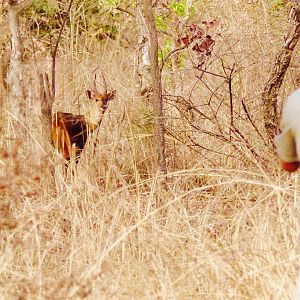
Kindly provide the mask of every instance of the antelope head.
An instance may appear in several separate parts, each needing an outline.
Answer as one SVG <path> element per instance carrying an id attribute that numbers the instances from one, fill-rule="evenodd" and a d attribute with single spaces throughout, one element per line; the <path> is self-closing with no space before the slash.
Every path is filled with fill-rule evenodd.
<path id="1" fill-rule="evenodd" d="M 115 98 L 115 95 L 116 91 L 114 90 L 110 92 L 107 91 L 107 86 L 103 73 L 102 74 L 104 86 L 104 90 L 103 92 L 99 92 L 96 85 L 96 75 L 95 75 L 92 89 L 88 89 L 86 90 L 86 94 L 88 98 L 89 99 L 96 102 L 98 109 L 101 113 L 100 120 L 97 121 L 97 124 L 100 125 L 102 120 L 102 118 L 108 107 L 108 103 Z"/>
<path id="2" fill-rule="evenodd" d="M 97 91 L 92 90 L 94 89 L 87 89 L 86 91 L 87 97 L 91 100 L 96 102 L 102 114 L 104 114 L 108 107 L 108 105 L 109 101 L 113 100 L 115 96 L 115 91 L 114 91 L 107 93 L 100 93 Z"/>

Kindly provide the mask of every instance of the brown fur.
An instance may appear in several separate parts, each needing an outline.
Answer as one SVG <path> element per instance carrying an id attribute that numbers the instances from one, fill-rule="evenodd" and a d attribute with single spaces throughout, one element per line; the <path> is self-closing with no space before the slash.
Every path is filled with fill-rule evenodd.
<path id="1" fill-rule="evenodd" d="M 57 149 L 63 155 L 66 160 L 70 160 L 72 153 L 72 147 L 74 144 L 76 158 L 78 158 L 83 149 L 85 145 L 89 135 L 101 124 L 102 118 L 108 106 L 108 102 L 114 98 L 115 92 L 103 94 L 96 93 L 91 90 L 87 90 L 87 94 L 90 99 L 100 103 L 98 107 L 101 111 L 101 115 L 99 120 L 92 120 L 84 115 L 76 115 L 69 113 L 59 112 L 55 112 L 52 116 L 52 138 L 55 149 Z"/>

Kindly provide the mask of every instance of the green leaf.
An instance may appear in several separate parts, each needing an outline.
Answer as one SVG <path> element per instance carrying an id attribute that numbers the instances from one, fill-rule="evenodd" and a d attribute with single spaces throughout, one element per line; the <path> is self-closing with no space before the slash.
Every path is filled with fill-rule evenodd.
<path id="1" fill-rule="evenodd" d="M 159 48 L 158 51 L 158 61 L 161 63 L 163 59 L 163 54 L 162 49 Z"/>
<path id="2" fill-rule="evenodd" d="M 173 11 L 178 17 L 184 17 L 186 16 L 187 8 L 187 0 L 183 0 L 179 1 L 177 0 L 173 0 L 173 2 L 171 2 L 170 7 Z M 191 5 L 190 5 L 188 9 L 188 13 L 190 16 L 194 16 L 197 12 L 196 6 L 193 4 Z"/>
<path id="3" fill-rule="evenodd" d="M 175 0 L 176 1 L 173 1 L 170 5 L 171 8 L 177 16 L 185 16 L 186 12 L 186 1 L 179 2 Z"/>
<path id="4" fill-rule="evenodd" d="M 277 9 L 283 8 L 284 6 L 284 4 L 282 0 L 272 0 L 273 4 L 274 2 L 274 7 Z"/>
<path id="5" fill-rule="evenodd" d="M 118 0 L 103 0 L 103 4 L 109 5 L 110 6 L 114 6 L 118 5 L 120 1 Z"/>
<path id="6" fill-rule="evenodd" d="M 157 29 L 163 31 L 167 30 L 168 28 L 168 24 L 167 26 L 166 19 L 165 21 L 162 17 L 158 16 L 155 16 L 155 24 Z"/>

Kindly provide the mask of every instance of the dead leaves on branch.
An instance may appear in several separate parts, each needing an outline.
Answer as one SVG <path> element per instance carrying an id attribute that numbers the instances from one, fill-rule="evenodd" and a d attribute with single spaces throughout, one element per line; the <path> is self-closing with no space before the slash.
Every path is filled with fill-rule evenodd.
<path id="1" fill-rule="evenodd" d="M 198 54 L 203 54 L 210 57 L 215 41 L 215 35 L 220 34 L 218 30 L 220 26 L 220 22 L 216 19 L 213 19 L 209 21 L 203 21 L 201 26 L 195 23 L 193 23 L 185 28 L 184 32 L 178 35 L 178 45 L 183 46 L 190 47 L 191 45 L 193 51 Z"/>

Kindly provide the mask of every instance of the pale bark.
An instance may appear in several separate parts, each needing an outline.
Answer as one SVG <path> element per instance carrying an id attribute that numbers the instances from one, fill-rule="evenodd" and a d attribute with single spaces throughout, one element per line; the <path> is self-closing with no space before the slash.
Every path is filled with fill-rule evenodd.
<path id="1" fill-rule="evenodd" d="M 136 21 L 138 28 L 138 43 L 137 62 L 137 66 L 136 70 L 138 82 L 137 90 L 137 94 L 142 95 L 140 96 L 148 95 L 151 89 L 151 76 L 150 72 L 149 49 L 149 34 L 143 17 L 142 12 L 140 7 L 137 7 Z"/>
<path id="2" fill-rule="evenodd" d="M 9 110 L 13 117 L 13 119 L 17 120 L 20 125 L 25 123 L 26 96 L 25 89 L 23 81 L 23 46 L 21 38 L 19 19 L 19 13 L 31 2 L 27 1 L 21 1 L 11 0 L 8 1 L 7 12 L 8 24 L 11 36 L 11 49 L 10 60 L 7 77 L 7 83 L 9 91 L 9 101 L 8 106 Z"/>

